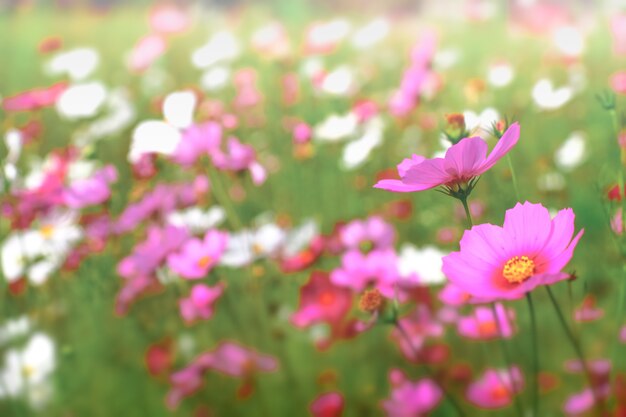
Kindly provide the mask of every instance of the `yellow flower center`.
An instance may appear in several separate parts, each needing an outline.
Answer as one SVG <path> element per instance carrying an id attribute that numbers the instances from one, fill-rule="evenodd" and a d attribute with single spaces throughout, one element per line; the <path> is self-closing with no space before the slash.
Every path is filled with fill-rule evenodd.
<path id="1" fill-rule="evenodd" d="M 49 225 L 43 225 L 40 229 L 41 234 L 45 237 L 43 238 L 49 239 L 53 236 L 54 232 L 54 227 L 55 226 L 47 224 Z"/>
<path id="2" fill-rule="evenodd" d="M 212 262 L 212 258 L 211 257 L 207 255 L 208 256 L 204 256 L 199 259 L 198 258 L 197 264 L 199 268 L 204 268 L 208 267 L 211 262 Z"/>
<path id="3" fill-rule="evenodd" d="M 35 372 L 35 368 L 29 365 L 24 365 L 22 368 L 22 373 L 25 378 L 30 378 Z"/>
<path id="4" fill-rule="evenodd" d="M 521 283 L 533 275 L 535 271 L 535 265 L 534 261 L 526 256 L 514 256 L 506 262 L 502 272 L 503 277 L 510 283 Z"/>

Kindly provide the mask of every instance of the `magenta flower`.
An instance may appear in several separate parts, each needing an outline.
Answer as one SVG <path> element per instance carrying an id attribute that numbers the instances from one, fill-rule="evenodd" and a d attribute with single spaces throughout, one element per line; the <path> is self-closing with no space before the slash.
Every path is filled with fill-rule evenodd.
<path id="1" fill-rule="evenodd" d="M 113 165 L 108 165 L 98 171 L 90 178 L 75 181 L 63 191 L 63 198 L 66 205 L 71 208 L 75 208 L 79 209 L 88 206 L 100 204 L 109 199 L 111 193 L 109 184 L 117 180 L 117 171 Z"/>
<path id="2" fill-rule="evenodd" d="M 491 307 L 476 307 L 473 314 L 460 318 L 457 323 L 457 329 L 459 334 L 470 339 L 482 340 L 486 340 L 498 338 L 511 338 L 514 333 L 514 329 L 512 321 L 515 317 L 514 310 L 506 310 L 502 304 L 496 303 L 496 312 L 495 316 Z"/>
<path id="3" fill-rule="evenodd" d="M 216 122 L 209 121 L 205 123 L 192 125 L 184 131 L 181 139 L 173 155 L 174 161 L 182 165 L 193 165 L 201 155 L 209 155 L 215 150 L 219 148 L 222 135 L 222 127 Z"/>
<path id="4" fill-rule="evenodd" d="M 595 297 L 591 295 L 587 295 L 584 299 L 581 306 L 574 310 L 574 319 L 578 322 L 590 322 L 595 321 L 601 319 L 604 315 L 604 310 L 598 307 L 597 308 Z"/>
<path id="5" fill-rule="evenodd" d="M 496 409 L 505 407 L 511 404 L 513 399 L 523 388 L 523 377 L 518 367 L 512 366 L 509 370 L 503 370 L 487 369 L 481 377 L 469 385 L 466 395 L 468 400 L 479 407 L 489 409 Z"/>
<path id="6" fill-rule="evenodd" d="M 217 169 L 238 172 L 238 171 L 249 170 L 250 174 L 255 185 L 260 185 L 264 183 L 267 177 L 267 173 L 265 169 L 257 160 L 256 153 L 253 147 L 242 143 L 236 137 L 230 137 L 227 142 L 225 152 L 218 147 L 212 151 L 212 160 Z"/>
<path id="7" fill-rule="evenodd" d="M 587 387 L 581 391 L 570 396 L 564 403 L 563 410 L 567 415 L 574 416 L 583 415 L 593 407 L 595 403 L 594 391 L 600 401 L 606 400 L 611 395 L 611 384 L 610 375 L 612 366 L 610 360 L 601 359 L 588 362 L 588 367 L 593 379 L 594 387 Z M 574 373 L 584 373 L 584 366 L 579 360 L 567 361 L 565 366 L 568 371 Z"/>
<path id="8" fill-rule="evenodd" d="M 168 265 L 171 269 L 183 277 L 189 279 L 197 279 L 205 277 L 212 268 L 217 264 L 225 250 L 228 237 L 227 233 L 216 230 L 209 230 L 206 234 L 203 240 L 197 239 L 190 239 L 183 245 L 180 252 L 169 255 L 167 259 Z"/>
<path id="9" fill-rule="evenodd" d="M 300 301 L 298 310 L 291 316 L 291 322 L 297 327 L 306 327 L 318 323 L 326 323 L 332 326 L 336 326 L 340 324 L 351 309 L 352 301 L 352 295 L 351 291 L 345 288 L 334 285 L 330 280 L 327 273 L 318 271 L 314 271 L 311 275 L 308 282 L 300 289 Z"/>
<path id="10" fill-rule="evenodd" d="M 442 270 L 449 280 L 474 297 L 497 299 L 516 299 L 540 285 L 549 285 L 568 278 L 568 274 L 561 272 L 573 256 L 573 252 L 584 230 L 580 231 L 573 239 L 575 215 L 571 209 L 560 210 L 553 220 L 547 209 L 540 204 L 526 202 L 506 211 L 503 227 L 487 224 L 475 226 L 465 232 L 460 242 L 460 251 L 452 253 L 444 257 Z"/>
<path id="11" fill-rule="evenodd" d="M 192 395 L 196 392 L 201 389 L 204 384 L 203 376 L 206 370 L 202 365 L 195 361 L 186 367 L 172 374 L 170 377 L 171 388 L 166 397 L 166 404 L 172 410 L 177 408 L 182 399 Z"/>
<path id="12" fill-rule="evenodd" d="M 344 400 L 341 394 L 337 392 L 328 392 L 320 395 L 313 401 L 309 408 L 313 417 L 341 417 L 344 407 Z"/>
<path id="13" fill-rule="evenodd" d="M 386 249 L 392 247 L 395 239 L 395 231 L 392 225 L 386 222 L 380 216 L 373 216 L 363 220 L 355 220 L 347 224 L 340 229 L 340 240 L 347 249 L 364 249 L 362 245 L 367 245 L 366 249 Z"/>
<path id="14" fill-rule="evenodd" d="M 222 295 L 224 286 L 223 284 L 218 284 L 213 287 L 208 286 L 204 284 L 196 284 L 192 289 L 188 298 L 181 299 L 179 303 L 180 313 L 186 323 L 191 323 L 196 320 L 201 319 L 206 320 L 211 318 L 214 311 L 213 307 L 218 298 Z"/>
<path id="15" fill-rule="evenodd" d="M 464 184 L 468 184 L 475 178 L 481 175 L 492 167 L 515 146 L 519 138 L 520 128 L 518 123 L 514 123 L 508 128 L 489 155 L 487 156 L 488 144 L 479 137 L 462 138 L 458 143 L 453 145 L 447 150 L 444 158 L 438 158 L 428 159 L 419 155 L 412 155 L 411 159 L 404 159 L 397 167 L 400 180 L 388 179 L 380 181 L 373 187 L 396 192 L 411 192 L 427 190 L 440 186 L 454 188 Z"/>
<path id="16" fill-rule="evenodd" d="M 2 108 L 8 112 L 31 111 L 54 105 L 60 96 L 67 88 L 67 83 L 64 82 L 53 85 L 49 87 L 29 90 L 3 99 L 2 104 Z"/>
<path id="17" fill-rule="evenodd" d="M 233 342 L 222 342 L 214 351 L 205 353 L 203 357 L 203 363 L 206 367 L 230 376 L 248 378 L 257 372 L 271 372 L 277 370 L 278 366 L 278 361 L 272 356 L 260 354 L 252 350 Z"/>
<path id="18" fill-rule="evenodd" d="M 389 378 L 392 388 L 389 398 L 382 401 L 382 407 L 385 411 L 388 417 L 418 417 L 425 416 L 436 407 L 442 397 L 442 392 L 435 382 L 429 379 L 424 379 L 414 382 L 408 380 L 402 371 L 398 369 L 392 369 L 389 374 Z"/>
<path id="19" fill-rule="evenodd" d="M 370 287 L 378 289 L 385 298 L 393 299 L 397 294 L 402 298 L 406 295 L 405 291 L 419 286 L 419 279 L 416 275 L 406 278 L 401 278 L 397 266 L 397 257 L 393 249 L 388 249 L 384 250 L 374 250 L 366 254 L 360 252 L 355 250 L 350 251 L 343 255 L 341 267 L 332 271 L 331 276 L 331 281 L 336 285 L 349 288 L 359 293 Z"/>

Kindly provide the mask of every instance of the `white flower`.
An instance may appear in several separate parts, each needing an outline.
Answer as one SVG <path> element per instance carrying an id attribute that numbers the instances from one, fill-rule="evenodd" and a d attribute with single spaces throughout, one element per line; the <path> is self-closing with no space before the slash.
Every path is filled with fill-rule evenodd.
<path id="1" fill-rule="evenodd" d="M 174 211 L 169 214 L 167 218 L 168 223 L 175 226 L 187 228 L 190 231 L 195 234 L 201 233 L 217 226 L 223 222 L 225 218 L 225 213 L 224 209 L 218 206 L 214 206 L 205 211 L 198 207 L 195 206 L 184 210 Z"/>
<path id="2" fill-rule="evenodd" d="M 433 66 L 439 70 L 443 70 L 448 69 L 452 67 L 459 61 L 460 55 L 458 49 L 445 49 L 437 52 L 436 53 L 433 60 Z"/>
<path id="3" fill-rule="evenodd" d="M 60 267 L 73 247 L 83 237 L 82 229 L 76 224 L 77 218 L 77 213 L 70 211 L 55 211 L 40 220 L 38 229 L 32 229 L 21 232 L 15 232 L 4 241 L 0 250 L 0 257 L 3 273 L 8 282 L 12 282 L 25 275 L 34 285 L 41 285 L 48 279 L 50 275 Z"/>
<path id="4" fill-rule="evenodd" d="M 350 112 L 342 116 L 334 114 L 328 117 L 314 128 L 314 138 L 321 141 L 335 142 L 346 138 L 356 133 L 358 122 L 358 116 L 354 113 Z"/>
<path id="5" fill-rule="evenodd" d="M 435 285 L 443 283 L 447 280 L 441 270 L 442 266 L 442 258 L 447 254 L 433 246 L 425 246 L 419 250 L 414 245 L 404 244 L 401 248 L 399 255 L 398 269 L 402 276 L 408 276 L 415 273 L 420 279 L 420 284 L 431 285 Z"/>
<path id="6" fill-rule="evenodd" d="M 342 159 L 342 164 L 345 169 L 354 169 L 360 166 L 366 161 L 372 150 L 381 145 L 383 141 L 384 125 L 380 117 L 376 117 L 371 119 L 365 124 L 363 134 L 361 137 L 347 144 L 343 150 Z"/>
<path id="7" fill-rule="evenodd" d="M 93 82 L 84 83 L 71 85 L 61 94 L 56 103 L 56 109 L 59 115 L 69 120 L 91 117 L 95 115 L 104 103 L 107 96 L 107 91 L 104 85 L 100 82 Z"/>
<path id="8" fill-rule="evenodd" d="M 171 155 L 176 149 L 182 137 L 182 129 L 190 126 L 193 121 L 193 114 L 198 100 L 192 91 L 178 91 L 170 94 L 165 98 L 162 109 L 164 120 L 148 120 L 140 123 L 133 132 L 128 158 L 130 162 L 136 162 L 143 155 L 149 153 L 160 153 L 166 155 Z"/>
<path id="9" fill-rule="evenodd" d="M 504 87 L 510 84 L 514 77 L 514 71 L 513 67 L 509 64 L 505 62 L 500 62 L 489 66 L 488 73 L 487 77 L 489 84 L 495 87 Z"/>
<path id="10" fill-rule="evenodd" d="M 310 49 L 317 50 L 323 50 L 334 46 L 342 40 L 349 34 L 350 28 L 350 23 L 344 19 L 335 19 L 328 22 L 314 23 L 309 28 L 306 35 L 306 42 Z"/>
<path id="11" fill-rule="evenodd" d="M 584 52 L 585 41 L 582 32 L 577 28 L 573 26 L 562 26 L 554 30 L 552 37 L 554 44 L 562 54 L 568 57 L 578 57 Z"/>
<path id="12" fill-rule="evenodd" d="M 554 192 L 563 190 L 566 184 L 565 179 L 561 173 L 557 172 L 548 172 L 541 175 L 537 180 L 537 187 L 542 191 Z"/>
<path id="13" fill-rule="evenodd" d="M 532 98 L 540 109 L 545 110 L 552 110 L 560 108 L 572 98 L 573 94 L 572 88 L 566 86 L 556 89 L 554 89 L 552 82 L 547 79 L 540 79 L 535 85 L 532 90 Z"/>
<path id="14" fill-rule="evenodd" d="M 321 90 L 326 93 L 332 95 L 344 96 L 349 94 L 355 90 L 354 76 L 350 68 L 346 66 L 342 66 L 327 74 L 324 78 L 321 85 Z"/>
<path id="15" fill-rule="evenodd" d="M 0 345 L 3 345 L 13 340 L 26 334 L 30 331 L 31 327 L 31 322 L 27 316 L 21 316 L 14 319 L 8 319 L 0 328 Z"/>
<path id="16" fill-rule="evenodd" d="M 390 26 L 388 21 L 383 18 L 377 18 L 359 29 L 354 33 L 351 40 L 353 46 L 357 49 L 365 49 L 371 47 L 385 38 L 389 32 Z"/>
<path id="17" fill-rule="evenodd" d="M 109 135 L 114 134 L 126 128 L 135 119 L 136 113 L 128 94 L 125 90 L 118 89 L 111 92 L 108 96 L 105 106 L 109 113 L 96 120 L 84 129 L 78 132 L 75 139 L 75 143 L 79 146 L 83 147 Z"/>
<path id="18" fill-rule="evenodd" d="M 463 114 L 465 121 L 466 127 L 469 132 L 482 133 L 489 133 L 494 123 L 498 122 L 500 116 L 497 111 L 493 108 L 486 108 L 479 114 L 472 111 L 464 111 Z"/>
<path id="19" fill-rule="evenodd" d="M 236 58 L 240 52 L 240 48 L 237 40 L 232 33 L 224 31 L 216 34 L 204 45 L 192 53 L 192 62 L 194 66 L 200 69 L 205 69 L 217 63 L 225 61 L 230 61 Z"/>
<path id="20" fill-rule="evenodd" d="M 554 157 L 556 165 L 560 168 L 567 171 L 574 169 L 584 161 L 586 157 L 586 141 L 584 135 L 580 132 L 573 132 L 570 136 L 557 150 Z"/>
<path id="21" fill-rule="evenodd" d="M 286 257 L 290 257 L 294 256 L 306 248 L 319 233 L 319 226 L 316 221 L 312 219 L 309 219 L 304 221 L 301 225 L 287 232 L 286 236 L 283 243 L 282 255 Z"/>
<path id="22" fill-rule="evenodd" d="M 239 267 L 250 263 L 259 258 L 275 255 L 281 247 L 285 239 L 286 233 L 280 227 L 273 223 L 267 223 L 254 230 L 246 230 L 229 235 L 226 251 L 222 256 L 220 263 L 232 267 Z"/>
<path id="23" fill-rule="evenodd" d="M 32 406 L 39 409 L 50 399 L 51 389 L 49 382 L 49 377 L 56 367 L 56 351 L 54 341 L 44 333 L 35 333 L 29 340 L 26 346 L 22 349 L 9 349 L 5 355 L 5 364 L 0 373 L 0 398 L 7 397 L 16 397 L 26 394 Z"/>
<path id="24" fill-rule="evenodd" d="M 203 73 L 200 83 L 203 89 L 207 91 L 216 91 L 226 86 L 230 77 L 230 71 L 227 67 L 223 66 L 214 66 Z"/>
<path id="25" fill-rule="evenodd" d="M 67 74 L 73 80 L 82 80 L 89 76 L 95 69 L 99 62 L 99 56 L 96 50 L 89 48 L 78 48 L 69 51 L 56 54 L 47 65 L 47 72 L 51 75 L 60 75 Z"/>

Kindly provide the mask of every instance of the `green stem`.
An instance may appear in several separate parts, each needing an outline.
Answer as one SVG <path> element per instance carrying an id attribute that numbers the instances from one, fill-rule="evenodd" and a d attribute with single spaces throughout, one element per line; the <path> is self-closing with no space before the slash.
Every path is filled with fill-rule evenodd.
<path id="1" fill-rule="evenodd" d="M 497 337 L 506 367 L 508 373 L 511 381 L 512 390 L 511 395 L 513 397 L 518 416 L 523 417 L 524 415 L 523 409 L 517 394 L 518 390 L 517 384 L 514 377 L 512 369 L 512 361 L 505 340 L 502 327 L 498 316 L 496 307 L 495 302 L 491 302 L 491 307 L 496 325 L 498 334 Z"/>
<path id="2" fill-rule="evenodd" d="M 456 412 L 458 416 L 464 417 L 466 415 L 459 404 L 450 393 L 439 380 L 434 373 L 425 363 L 420 361 L 420 365 L 424 372 L 431 380 L 437 384 L 448 401 L 452 405 Z M 398 331 L 405 340 L 407 344 L 410 348 L 413 354 L 413 357 L 418 358 L 419 352 L 415 347 L 410 337 L 398 320 L 396 320 L 393 324 Z"/>
<path id="3" fill-rule="evenodd" d="M 519 189 L 518 185 L 517 178 L 515 171 L 513 167 L 512 160 L 509 153 L 506 156 L 509 167 L 511 173 L 511 177 L 513 185 L 516 198 L 518 202 L 521 202 Z"/>
<path id="4" fill-rule="evenodd" d="M 459 197 L 459 199 L 462 203 L 464 208 L 467 220 L 470 229 L 473 225 L 473 222 L 469 208 L 467 201 L 467 196 L 462 196 L 464 197 Z"/>
<path id="5" fill-rule="evenodd" d="M 537 339 L 537 329 L 536 316 L 531 293 L 529 291 L 526 295 L 529 310 L 531 325 L 531 340 L 532 362 L 532 411 L 533 409 L 532 417 L 539 417 L 539 386 L 538 381 L 539 365 L 539 361 Z"/>
<path id="6" fill-rule="evenodd" d="M 550 287 L 551 286 L 545 286 L 560 323 L 564 330 L 583 368 L 592 392 L 595 406 L 596 406 L 599 416 L 604 415 L 603 404 L 598 394 L 594 383 L 593 376 L 588 366 L 582 346 L 567 323 L 564 315 Z"/>
<path id="7" fill-rule="evenodd" d="M 228 220 L 232 227 L 239 230 L 243 228 L 243 226 L 232 203 L 232 199 L 228 195 L 214 167 L 210 166 L 207 170 L 210 181 L 213 194 L 218 204 L 223 207 L 226 212 Z"/>

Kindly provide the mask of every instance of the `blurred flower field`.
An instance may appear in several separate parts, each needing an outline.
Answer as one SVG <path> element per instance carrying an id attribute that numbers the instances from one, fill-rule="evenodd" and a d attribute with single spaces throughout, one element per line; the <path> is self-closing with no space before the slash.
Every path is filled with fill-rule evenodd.
<path id="1" fill-rule="evenodd" d="M 623 211 L 626 200 L 626 4 L 534 1 L 391 2 L 386 5 L 298 1 L 290 2 L 0 2 L 0 267 L 0 416 L 315 416 L 626 416 L 626 250 Z"/>

